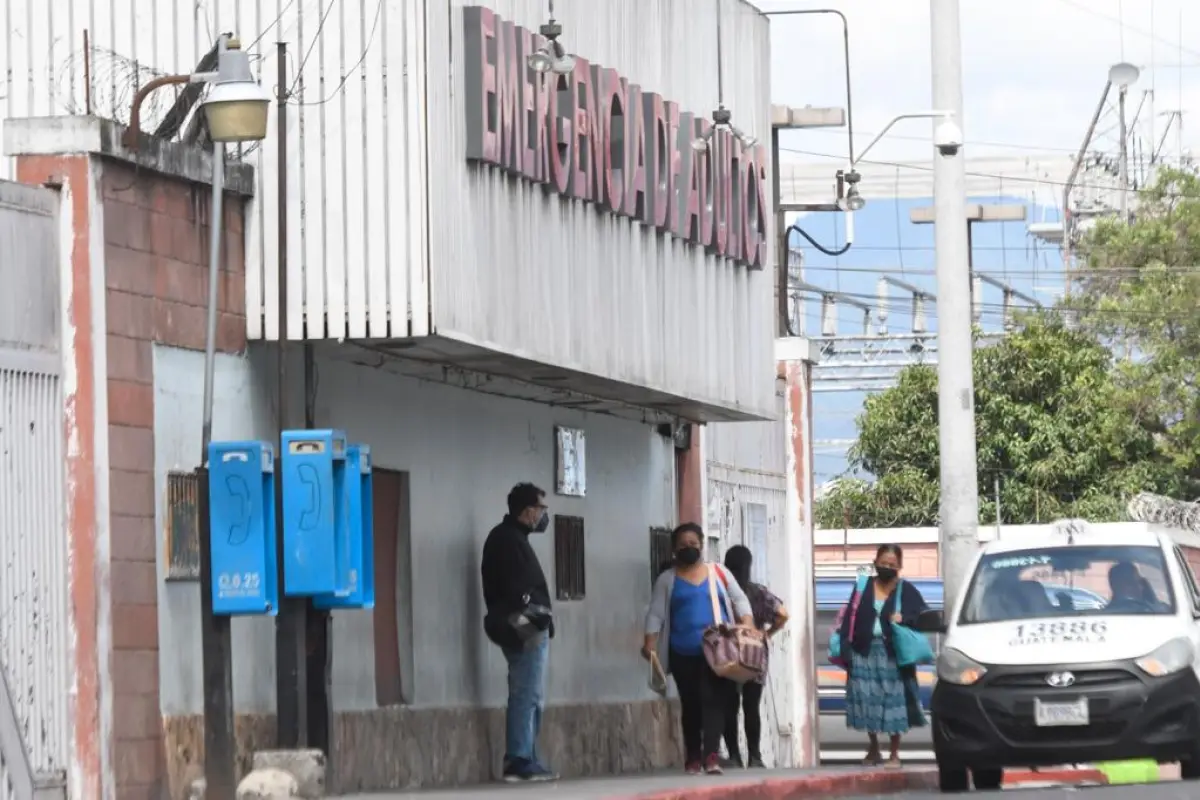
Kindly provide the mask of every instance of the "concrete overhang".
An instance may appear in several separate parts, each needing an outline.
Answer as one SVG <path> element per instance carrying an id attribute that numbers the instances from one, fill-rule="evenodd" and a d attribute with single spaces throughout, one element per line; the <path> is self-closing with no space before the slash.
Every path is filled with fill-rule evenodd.
<path id="1" fill-rule="evenodd" d="M 773 419 L 773 413 L 729 406 L 726 402 L 684 397 L 662 390 L 620 382 L 581 371 L 546 364 L 472 343 L 447 335 L 433 335 L 399 340 L 348 340 L 349 347 L 327 339 L 312 343 L 324 356 L 421 380 L 558 407 L 604 414 L 651 424 L 685 421 L 700 423 L 761 421 Z"/>
<path id="2" fill-rule="evenodd" d="M 784 105 L 771 105 L 771 122 L 772 128 L 781 129 L 797 129 L 843 127 L 846 123 L 846 112 L 844 108 L 836 107 L 792 107 Z"/>
<path id="3" fill-rule="evenodd" d="M 1027 216 L 1026 206 L 1018 204 L 990 204 L 968 203 L 966 207 L 966 221 L 971 222 L 993 222 L 1024 221 Z M 934 206 L 925 206 L 910 210 L 910 221 L 915 224 L 933 224 L 936 220 L 936 210 Z"/>
<path id="4" fill-rule="evenodd" d="M 1053 244 L 1059 244 L 1063 241 L 1064 235 L 1063 223 L 1057 221 L 1053 222 L 1044 222 L 1032 223 L 1027 226 L 1027 230 L 1028 234 L 1042 241 Z"/>

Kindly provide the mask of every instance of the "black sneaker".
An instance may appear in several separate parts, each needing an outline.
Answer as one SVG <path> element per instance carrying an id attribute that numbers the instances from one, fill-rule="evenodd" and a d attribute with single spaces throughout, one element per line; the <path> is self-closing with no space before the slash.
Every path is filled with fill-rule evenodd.
<path id="1" fill-rule="evenodd" d="M 765 765 L 760 757 L 753 756 L 749 758 L 748 765 L 748 769 L 765 769 Z"/>
<path id="2" fill-rule="evenodd" d="M 526 760 L 519 760 L 508 763 L 505 768 L 503 776 L 504 781 L 508 783 L 539 782 L 548 782 L 558 780 L 559 776 L 543 766 L 534 762 Z"/>

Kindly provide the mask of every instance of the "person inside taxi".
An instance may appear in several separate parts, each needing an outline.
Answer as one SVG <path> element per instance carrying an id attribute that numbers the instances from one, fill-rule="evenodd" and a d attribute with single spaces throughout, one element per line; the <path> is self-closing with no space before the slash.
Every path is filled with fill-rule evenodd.
<path id="1" fill-rule="evenodd" d="M 1132 613 L 1152 611 L 1160 606 L 1157 596 L 1150 584 L 1140 573 L 1136 565 L 1128 561 L 1117 562 L 1110 570 L 1108 576 L 1111 593 L 1111 599 L 1106 609 L 1114 613 Z"/>

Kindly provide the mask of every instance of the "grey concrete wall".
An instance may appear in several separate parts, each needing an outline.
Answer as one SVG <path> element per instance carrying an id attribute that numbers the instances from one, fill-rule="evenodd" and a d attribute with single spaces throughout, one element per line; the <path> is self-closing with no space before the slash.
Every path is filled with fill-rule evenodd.
<path id="1" fill-rule="evenodd" d="M 557 606 L 558 634 L 552 648 L 548 693 L 550 704 L 633 701 L 651 698 L 638 652 L 643 614 L 648 598 L 649 527 L 672 524 L 674 512 L 673 446 L 650 426 L 411 380 L 368 368 L 318 359 L 317 425 L 344 428 L 351 440 L 371 444 L 376 467 L 410 471 L 414 611 L 412 705 L 417 708 L 499 706 L 504 700 L 504 658 L 483 637 L 479 557 L 485 535 L 504 513 L 504 497 L 515 482 L 530 480 L 549 490 L 550 511 L 584 516 L 587 528 L 587 599 Z M 161 499 L 168 469 L 192 469 L 198 460 L 202 354 L 157 346 L 155 350 L 156 481 Z M 199 586 L 188 583 L 160 585 L 161 687 L 164 715 L 197 714 L 202 710 L 198 622 Z M 215 438 L 272 438 L 272 359 L 252 353 L 248 358 L 221 358 L 217 366 Z M 337 712 L 375 709 L 371 611 L 335 613 L 333 703 Z M 239 712 L 272 711 L 274 706 L 273 627 L 271 620 L 234 620 L 235 701 Z M 588 435 L 586 499 L 553 495 L 554 425 L 583 427 Z M 553 587 L 553 542 L 550 534 L 536 538 L 535 547 Z M 160 498 L 157 529 L 163 528 Z"/>
<path id="2" fill-rule="evenodd" d="M 169 471 L 188 471 L 200 466 L 204 353 L 159 345 L 154 346 L 156 531 L 158 535 L 159 588 L 160 696 L 164 717 L 203 713 L 202 658 L 199 622 L 200 598 L 198 582 L 165 582 L 166 558 L 164 547 L 166 478 Z M 265 384 L 255 381 L 251 359 L 217 354 L 214 390 L 214 438 L 223 440 L 270 439 L 275 423 Z M 234 692 L 239 712 L 274 712 L 275 687 L 273 618 L 233 620 Z"/>

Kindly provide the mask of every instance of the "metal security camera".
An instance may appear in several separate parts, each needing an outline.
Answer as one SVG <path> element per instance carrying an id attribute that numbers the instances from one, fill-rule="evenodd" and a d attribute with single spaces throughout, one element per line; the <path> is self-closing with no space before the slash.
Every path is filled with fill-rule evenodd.
<path id="1" fill-rule="evenodd" d="M 945 157 L 952 157 L 956 155 L 963 145 L 963 134 L 958 125 L 952 119 L 946 119 L 937 126 L 934 133 L 934 144 L 940 154 Z"/>

